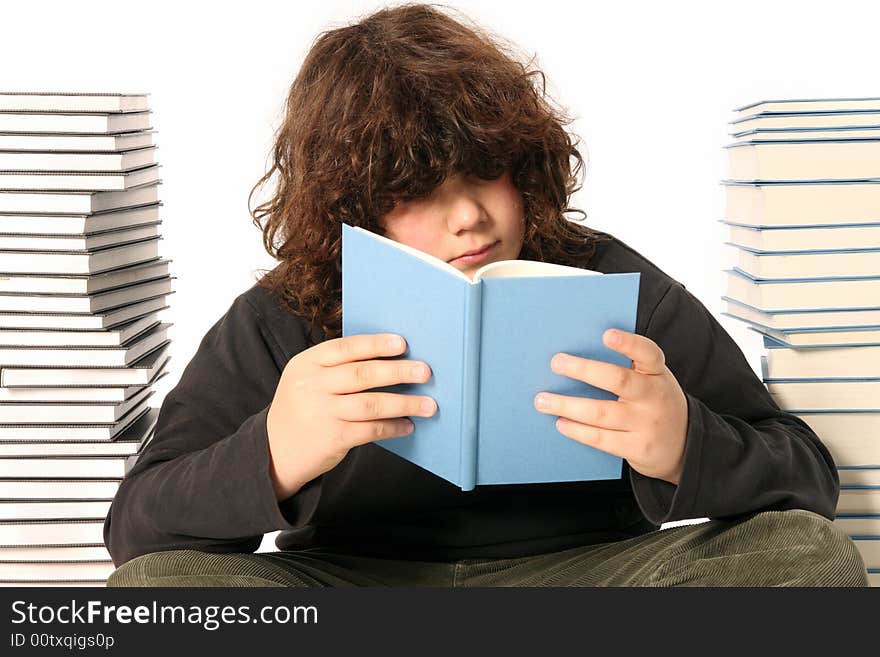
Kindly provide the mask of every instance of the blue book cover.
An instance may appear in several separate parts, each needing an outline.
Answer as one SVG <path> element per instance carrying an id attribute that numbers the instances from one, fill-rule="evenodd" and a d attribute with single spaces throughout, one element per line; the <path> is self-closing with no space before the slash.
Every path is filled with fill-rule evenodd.
<path id="1" fill-rule="evenodd" d="M 744 271 L 735 265 L 732 269 L 723 271 L 731 271 L 755 283 L 787 284 L 796 283 L 822 282 L 829 281 L 833 282 L 848 281 L 880 281 L 880 276 L 876 275 L 863 276 L 829 277 L 813 277 L 791 278 L 762 278 L 756 277 Z"/>
<path id="2" fill-rule="evenodd" d="M 815 255 L 830 254 L 853 253 L 880 253 L 880 249 L 872 247 L 864 248 L 819 249 L 807 250 L 782 250 L 770 251 L 757 249 L 727 241 L 723 244 L 734 247 L 755 255 L 782 256 Z M 863 276 L 847 276 L 843 277 L 829 276 L 816 277 L 819 280 L 823 280 L 841 278 L 851 279 L 856 278 L 877 278 L 876 274 L 870 274 Z M 761 280 L 758 277 L 754 280 Z"/>
<path id="3" fill-rule="evenodd" d="M 556 418 L 534 409 L 534 396 L 541 391 L 613 400 L 616 396 L 574 379 L 555 374 L 550 367 L 552 355 L 562 352 L 630 367 L 632 361 L 602 344 L 602 334 L 610 327 L 632 332 L 636 321 L 639 273 L 602 274 L 572 267 L 527 261 L 492 262 L 479 270 L 472 279 L 444 261 L 365 230 L 343 224 L 343 335 L 390 333 L 403 335 L 409 348 L 401 358 L 424 361 L 432 368 L 432 378 L 424 384 L 402 384 L 381 389 L 390 392 L 429 396 L 437 401 L 438 411 L 431 418 L 411 417 L 416 429 L 408 436 L 377 441 L 379 445 L 468 491 L 479 485 L 620 479 L 622 475 L 622 459 L 580 443 L 559 433 L 555 425 Z"/>
<path id="4" fill-rule="evenodd" d="M 746 121 L 772 116 L 779 117 L 801 117 L 805 116 L 812 117 L 820 117 L 832 115 L 851 115 L 849 116 L 857 115 L 868 116 L 877 118 L 877 123 L 880 124 L 880 111 L 871 109 L 869 110 L 851 110 L 829 111 L 791 112 L 771 112 L 751 114 L 728 122 L 731 125 L 735 126 Z"/>
<path id="5" fill-rule="evenodd" d="M 873 105 L 870 101 L 880 101 L 879 97 L 844 97 L 840 98 L 809 98 L 787 99 L 766 99 L 754 102 L 734 109 L 733 111 L 739 112 L 766 104 L 790 104 L 831 103 L 850 103 L 853 101 L 860 103 L 868 103 L 869 108 Z M 858 109 L 850 107 L 849 109 L 845 109 L 837 108 L 824 111 L 839 112 L 845 112 L 872 111 L 869 109 Z M 791 111 L 813 113 L 817 109 L 811 108 L 809 109 L 787 110 L 783 112 L 789 112 Z"/>
<path id="6" fill-rule="evenodd" d="M 860 179 L 838 180 L 830 179 L 808 180 L 782 180 L 748 181 L 727 179 L 721 180 L 722 185 L 735 187 L 781 187 L 793 185 L 798 186 L 821 185 L 851 185 L 880 184 L 880 178 L 870 178 L 866 179 Z"/>
<path id="7" fill-rule="evenodd" d="M 732 226 L 744 229 L 758 233 L 762 232 L 783 234 L 786 231 L 798 231 L 806 229 L 813 230 L 828 230 L 852 228 L 871 228 L 880 226 L 876 221 L 869 221 L 864 223 L 852 222 L 825 224 L 820 223 L 816 224 L 796 224 L 779 226 L 770 224 L 762 225 L 740 223 L 730 220 L 722 219 L 715 222 L 728 226 Z"/>

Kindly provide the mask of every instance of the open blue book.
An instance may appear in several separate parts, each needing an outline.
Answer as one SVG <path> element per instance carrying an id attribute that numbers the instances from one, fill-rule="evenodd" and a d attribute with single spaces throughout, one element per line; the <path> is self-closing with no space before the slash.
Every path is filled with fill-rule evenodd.
<path id="1" fill-rule="evenodd" d="M 416 429 L 408 436 L 377 441 L 379 445 L 468 491 L 479 485 L 618 479 L 622 476 L 622 459 L 587 446 L 561 434 L 555 427 L 556 417 L 538 412 L 532 403 L 538 391 L 614 400 L 615 395 L 551 371 L 550 358 L 559 351 L 629 367 L 632 361 L 602 345 L 602 334 L 610 327 L 632 332 L 636 321 L 639 273 L 606 274 L 553 264 L 519 260 L 492 262 L 478 269 L 473 280 L 452 265 L 423 252 L 362 229 L 343 225 L 343 335 L 397 333 L 407 339 L 408 351 L 401 358 L 426 361 L 433 373 L 425 384 L 404 384 L 387 387 L 381 391 L 431 396 L 439 407 L 431 418 L 411 417 Z"/>

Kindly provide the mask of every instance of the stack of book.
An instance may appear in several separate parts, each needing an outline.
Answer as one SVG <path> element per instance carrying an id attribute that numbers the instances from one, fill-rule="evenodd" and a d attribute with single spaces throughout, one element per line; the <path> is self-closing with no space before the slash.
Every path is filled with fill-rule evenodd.
<path id="1" fill-rule="evenodd" d="M 880 98 L 766 101 L 740 108 L 731 124 L 733 142 L 727 146 L 730 180 L 725 180 L 726 206 L 724 221 L 734 266 L 728 271 L 724 313 L 748 323 L 749 327 L 763 334 L 762 371 L 767 388 L 780 407 L 806 421 L 829 448 L 839 469 L 841 491 L 835 521 L 853 538 L 867 564 L 872 585 L 880 587 Z"/>
<path id="2" fill-rule="evenodd" d="M 102 526 L 118 484 L 152 434 L 159 410 L 151 405 L 152 385 L 166 373 L 169 347 L 168 324 L 158 317 L 173 290 L 168 261 L 159 255 L 160 226 L 159 177 L 147 95 L 0 93 L 0 585 L 103 585 L 114 567 L 103 542 Z"/>

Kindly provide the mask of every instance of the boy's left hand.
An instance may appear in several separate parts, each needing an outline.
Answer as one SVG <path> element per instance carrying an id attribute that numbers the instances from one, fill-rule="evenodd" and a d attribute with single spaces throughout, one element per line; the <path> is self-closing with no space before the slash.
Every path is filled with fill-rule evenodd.
<path id="1" fill-rule="evenodd" d="M 683 464 L 688 417 L 687 402 L 683 392 L 674 376 L 666 366 L 664 353 L 656 343 L 644 336 L 613 329 L 604 332 L 603 339 L 606 346 L 628 357 L 633 361 L 631 369 L 599 361 L 585 359 L 566 354 L 557 354 L 551 362 L 551 368 L 555 373 L 576 379 L 617 395 L 619 400 L 600 400 L 540 392 L 535 399 L 535 407 L 543 413 L 560 416 L 555 425 L 563 435 L 626 460 L 633 469 L 648 477 L 661 479 L 678 485 Z M 539 408 L 538 400 L 546 395 L 549 405 Z"/>

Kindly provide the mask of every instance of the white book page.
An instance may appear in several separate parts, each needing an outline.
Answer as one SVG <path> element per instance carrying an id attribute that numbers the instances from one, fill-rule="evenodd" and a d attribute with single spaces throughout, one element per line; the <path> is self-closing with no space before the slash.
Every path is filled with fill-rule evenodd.
<path id="1" fill-rule="evenodd" d="M 474 275 L 474 280 L 478 281 L 482 278 L 531 277 L 565 276 L 582 275 L 600 275 L 600 272 L 551 263 L 522 260 L 505 260 L 487 264 L 477 270 Z"/>
<path id="2" fill-rule="evenodd" d="M 481 267 L 475 272 L 472 280 L 465 274 L 449 263 L 415 248 L 366 230 L 359 226 L 353 229 L 369 234 L 372 238 L 380 240 L 396 248 L 433 265 L 473 284 L 477 283 L 483 278 L 496 277 L 500 278 L 513 277 L 536 277 L 586 275 L 597 275 L 601 272 L 550 263 L 522 260 L 508 260 L 492 262 Z"/>

